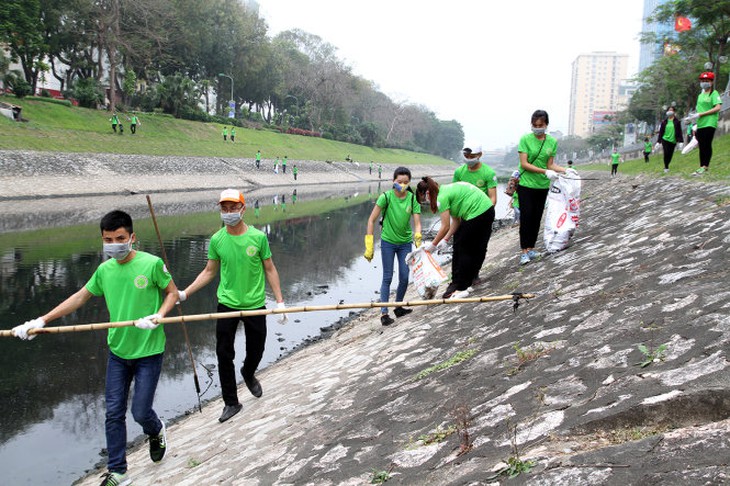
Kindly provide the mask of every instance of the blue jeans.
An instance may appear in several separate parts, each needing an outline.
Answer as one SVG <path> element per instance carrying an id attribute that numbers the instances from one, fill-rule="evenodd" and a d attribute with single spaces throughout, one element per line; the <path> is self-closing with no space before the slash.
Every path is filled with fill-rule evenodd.
<path id="1" fill-rule="evenodd" d="M 127 405 L 131 383 L 133 379 L 135 383 L 132 404 L 132 414 L 135 421 L 141 425 L 144 433 L 150 436 L 158 435 L 163 425 L 152 407 L 153 401 L 161 370 L 163 358 L 163 353 L 133 360 L 123 359 L 109 352 L 106 376 L 106 418 L 105 425 L 108 454 L 108 471 L 123 474 L 127 471 L 126 452 L 127 437 L 126 418 Z"/>
<path id="2" fill-rule="evenodd" d="M 394 258 L 397 257 L 398 261 L 398 285 L 396 293 L 396 301 L 402 301 L 407 290 L 409 274 L 409 269 L 406 263 L 406 256 L 412 249 L 412 243 L 394 244 L 381 239 L 381 251 L 383 275 L 380 291 L 381 302 L 389 302 L 390 286 L 392 281 L 394 269 Z M 381 313 L 386 314 L 388 311 L 388 307 L 382 307 Z"/>

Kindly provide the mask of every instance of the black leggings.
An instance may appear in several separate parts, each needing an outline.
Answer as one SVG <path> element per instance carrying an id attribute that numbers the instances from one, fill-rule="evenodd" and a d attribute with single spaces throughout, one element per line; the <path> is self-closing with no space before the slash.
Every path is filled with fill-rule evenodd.
<path id="1" fill-rule="evenodd" d="M 265 315 L 257 316 L 238 317 L 223 319 L 218 319 L 216 327 L 216 352 L 218 360 L 218 368 L 223 400 L 226 405 L 235 405 L 239 403 L 237 393 L 236 373 L 233 361 L 235 357 L 235 337 L 239 322 L 243 320 L 246 343 L 246 351 L 242 371 L 244 379 L 251 380 L 263 356 L 267 332 Z M 240 310 L 231 308 L 219 303 L 217 312 L 234 312 Z"/>
<path id="2" fill-rule="evenodd" d="M 618 166 L 618 164 L 612 164 L 611 170 L 611 174 L 612 176 L 617 174 Z"/>
<path id="3" fill-rule="evenodd" d="M 452 281 L 458 291 L 465 290 L 471 285 L 473 280 L 477 277 L 485 259 L 489 240 L 491 236 L 492 228 L 495 217 L 495 209 L 492 207 L 480 215 L 467 221 L 462 220 L 453 238 Z"/>
<path id="4" fill-rule="evenodd" d="M 644 152 L 644 159 L 645 163 L 648 163 L 649 161 L 649 157 L 651 153 L 652 152 Z"/>
<path id="5" fill-rule="evenodd" d="M 700 166 L 708 168 L 713 154 L 712 147 L 712 142 L 716 128 L 714 127 L 706 127 L 696 129 L 696 136 L 698 143 Z"/>
<path id="6" fill-rule="evenodd" d="M 673 157 L 673 154 L 675 150 L 676 144 L 662 139 L 661 143 L 663 148 L 664 157 L 663 155 L 664 167 L 666 169 L 668 169 L 670 164 Z"/>
<path id="7" fill-rule="evenodd" d="M 518 197 L 520 208 L 520 227 L 519 231 L 520 237 L 520 245 L 523 250 L 535 247 L 547 197 L 549 189 L 544 189 L 528 188 L 520 185 L 518 188 Z"/>

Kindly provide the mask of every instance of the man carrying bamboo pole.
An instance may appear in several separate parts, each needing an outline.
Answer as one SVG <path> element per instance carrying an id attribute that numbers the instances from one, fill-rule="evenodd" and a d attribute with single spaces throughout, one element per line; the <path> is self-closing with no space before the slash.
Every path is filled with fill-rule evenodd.
<path id="1" fill-rule="evenodd" d="M 220 283 L 217 290 L 218 312 L 266 309 L 265 279 L 270 284 L 279 309 L 285 309 L 278 272 L 273 262 L 267 237 L 263 232 L 246 224 L 242 219 L 246 209 L 244 195 L 235 189 L 226 189 L 221 193 L 219 201 L 221 218 L 226 225 L 211 237 L 206 267 L 186 289 L 179 292 L 181 302 L 209 283 L 220 273 Z M 234 361 L 235 355 L 235 336 L 239 321 L 243 320 L 246 340 L 246 354 L 241 372 L 245 383 L 252 395 L 259 398 L 263 392 L 261 385 L 254 375 L 263 356 L 267 332 L 265 315 L 250 316 L 218 319 L 216 327 L 216 352 L 218 360 L 218 369 L 224 407 L 219 422 L 226 422 L 243 408 L 238 399 Z M 281 314 L 280 322 L 286 321 L 286 314 Z"/>
<path id="2" fill-rule="evenodd" d="M 150 458 L 156 463 L 164 457 L 167 446 L 165 426 L 151 407 L 161 371 L 165 342 L 163 326 L 158 327 L 156 320 L 163 317 L 173 308 L 178 297 L 178 291 L 161 258 L 131 248 L 136 239 L 131 216 L 122 211 L 116 210 L 104 215 L 100 224 L 104 254 L 110 258 L 99 266 L 85 286 L 45 315 L 13 328 L 12 334 L 27 341 L 35 337 L 29 330 L 44 327 L 47 323 L 76 311 L 93 296 L 104 296 L 111 322 L 135 320 L 134 327 L 109 328 L 107 340 L 110 350 L 107 364 L 105 393 L 106 411 L 105 429 L 108 454 L 108 471 L 105 475 L 101 486 L 122 486 L 131 484 L 132 480 L 127 474 L 126 449 L 127 440 L 126 413 L 131 381 L 135 382 L 131 413 L 149 437 Z"/>

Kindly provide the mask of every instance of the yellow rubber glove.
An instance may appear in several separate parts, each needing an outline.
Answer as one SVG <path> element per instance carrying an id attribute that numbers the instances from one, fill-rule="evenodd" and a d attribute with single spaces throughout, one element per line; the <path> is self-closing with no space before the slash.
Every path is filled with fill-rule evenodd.
<path id="1" fill-rule="evenodd" d="M 418 248 L 421 246 L 422 242 L 422 234 L 420 233 L 415 233 L 414 235 L 414 239 L 415 247 Z"/>
<path id="2" fill-rule="evenodd" d="M 373 235 L 365 235 L 364 242 L 365 240 L 365 245 L 366 249 L 365 250 L 364 257 L 370 262 L 372 261 L 374 254 L 374 239 Z"/>

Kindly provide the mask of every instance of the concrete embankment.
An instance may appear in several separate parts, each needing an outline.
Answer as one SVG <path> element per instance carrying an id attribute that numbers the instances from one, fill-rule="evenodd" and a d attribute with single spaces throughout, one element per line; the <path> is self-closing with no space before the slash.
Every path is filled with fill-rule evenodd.
<path id="1" fill-rule="evenodd" d="M 0 200 L 16 200 L 53 197 L 104 196 L 117 194 L 152 193 L 217 190 L 233 186 L 245 191 L 260 187 L 302 186 L 314 184 L 341 184 L 363 182 L 379 182 L 377 167 L 370 174 L 368 165 L 352 162 L 330 162 L 306 160 L 289 160 L 286 173 L 273 173 L 273 160 L 265 160 L 258 169 L 253 158 L 236 158 L 132 155 L 19 151 L 0 151 Z M 409 166 L 415 176 L 452 174 L 455 166 L 427 166 Z M 383 165 L 382 181 L 390 181 L 397 164 Z M 292 170 L 296 163 L 299 172 L 295 182 Z"/>
<path id="2" fill-rule="evenodd" d="M 293 353 L 259 374 L 265 395 L 257 400 L 241 387 L 242 412 L 228 422 L 219 425 L 220 399 L 207 404 L 202 413 L 185 417 L 168 427 L 169 453 L 159 465 L 150 463 L 145 446 L 129 452 L 130 473 L 136 485 L 161 484 L 194 485 L 355 485 L 370 483 L 376 473 L 392 484 L 475 485 L 508 481 L 495 473 L 509 457 L 534 462 L 531 470 L 509 480 L 509 484 L 723 484 L 730 476 L 730 380 L 728 350 L 730 343 L 730 269 L 730 187 L 671 178 L 649 179 L 621 177 L 585 184 L 581 225 L 570 248 L 520 268 L 517 264 L 518 238 L 516 227 L 494 234 L 475 295 L 499 295 L 519 291 L 539 294 L 513 312 L 512 303 L 422 306 L 390 327 L 381 327 L 376 311 L 358 316 L 329 338 Z M 94 473 L 79 482 L 84 486 L 98 483 Z"/>

